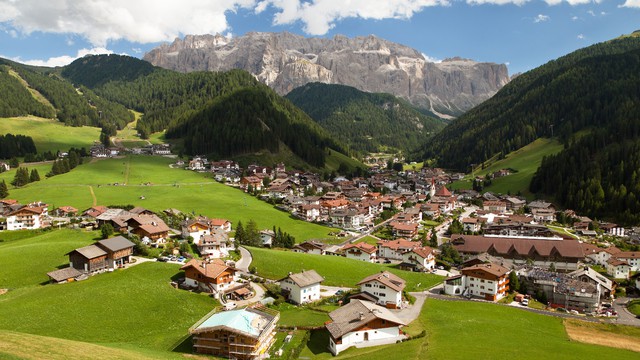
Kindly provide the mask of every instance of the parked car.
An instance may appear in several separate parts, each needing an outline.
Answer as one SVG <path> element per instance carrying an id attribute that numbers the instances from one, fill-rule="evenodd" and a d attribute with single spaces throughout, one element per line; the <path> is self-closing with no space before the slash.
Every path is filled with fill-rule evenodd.
<path id="1" fill-rule="evenodd" d="M 386 264 L 390 264 L 391 262 L 391 260 L 387 259 L 385 259 L 384 262 Z"/>
<path id="2" fill-rule="evenodd" d="M 168 260 L 164 257 L 158 257 L 157 256 L 156 261 L 161 262 L 165 262 Z"/>
<path id="3" fill-rule="evenodd" d="M 521 301 L 521 305 L 524 306 L 528 306 L 529 304 L 529 300 L 525 298 Z"/>
<path id="4" fill-rule="evenodd" d="M 224 306 L 225 310 L 232 310 L 236 308 L 237 307 L 237 303 L 233 302 L 227 302 Z"/>

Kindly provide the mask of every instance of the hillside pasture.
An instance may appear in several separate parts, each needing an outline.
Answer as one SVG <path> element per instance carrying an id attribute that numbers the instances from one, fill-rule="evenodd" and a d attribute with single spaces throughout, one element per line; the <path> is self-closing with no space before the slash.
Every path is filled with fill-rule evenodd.
<path id="1" fill-rule="evenodd" d="M 364 262 L 337 256 L 316 255 L 277 250 L 258 248 L 249 248 L 253 258 L 252 266 L 257 267 L 258 275 L 272 279 L 279 279 L 287 276 L 288 272 L 299 272 L 312 269 L 325 278 L 324 285 L 335 286 L 355 287 L 358 282 L 368 276 L 384 270 L 388 270 L 407 281 L 406 291 L 421 291 L 429 288 L 441 282 L 443 278 L 437 275 L 399 270 L 390 265 Z"/>
<path id="2" fill-rule="evenodd" d="M 27 135 L 33 138 L 38 153 L 49 151 L 54 153 L 58 151 L 65 151 L 72 147 L 79 148 L 84 147 L 88 149 L 99 139 L 100 128 L 84 126 L 82 127 L 74 127 L 66 126 L 57 120 L 40 118 L 31 116 L 25 117 L 0 118 L 0 133 L 6 134 L 7 133 Z"/>
<path id="3" fill-rule="evenodd" d="M 513 169 L 518 171 L 510 175 L 492 180 L 492 184 L 483 190 L 506 194 L 508 193 L 515 194 L 519 192 L 526 196 L 531 197 L 532 195 L 529 191 L 529 186 L 534 175 L 541 163 L 543 157 L 555 154 L 562 150 L 563 146 L 556 139 L 541 138 L 517 150 L 510 153 L 504 158 L 493 163 L 484 169 L 478 169 L 473 173 L 469 174 L 462 180 L 452 183 L 450 189 L 471 189 L 473 180 L 475 176 L 480 176 L 484 177 L 486 174 L 493 173 L 502 169 Z"/>
<path id="4" fill-rule="evenodd" d="M 175 160 L 163 157 L 145 156 L 131 156 L 120 158 L 96 160 L 80 166 L 68 173 L 44 179 L 44 174 L 40 172 L 43 180 L 18 189 L 10 189 L 10 197 L 25 203 L 40 200 L 54 206 L 70 205 L 81 210 L 97 205 L 123 205 L 130 204 L 144 207 L 157 212 L 171 207 L 194 215 L 200 214 L 212 217 L 230 219 L 235 225 L 240 220 L 245 224 L 252 218 L 260 228 L 270 229 L 276 226 L 293 235 L 298 242 L 313 238 L 318 239 L 328 238 L 333 229 L 295 219 L 286 213 L 237 189 L 216 182 L 207 174 L 169 167 Z M 0 175 L 0 179 L 6 179 L 8 184 L 13 178 L 15 170 Z"/>

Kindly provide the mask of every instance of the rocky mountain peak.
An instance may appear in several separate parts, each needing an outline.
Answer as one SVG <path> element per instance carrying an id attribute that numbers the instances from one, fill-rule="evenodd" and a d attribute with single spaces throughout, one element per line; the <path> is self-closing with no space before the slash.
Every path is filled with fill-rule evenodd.
<path id="1" fill-rule="evenodd" d="M 251 32 L 243 36 L 228 38 L 221 35 L 188 35 L 169 44 L 164 44 L 145 54 L 144 59 L 155 65 L 182 72 L 199 71 L 221 71 L 239 68 L 251 72 L 259 80 L 283 95 L 296 88 L 310 82 L 318 82 L 348 85 L 369 92 L 386 92 L 406 99 L 414 104 L 446 117 L 458 115 L 490 97 L 509 81 L 508 70 L 504 64 L 482 63 L 460 58 L 451 58 L 438 63 L 428 62 L 418 50 L 371 35 L 351 38 L 339 34 L 331 38 L 308 38 L 287 32 L 277 33 Z"/>

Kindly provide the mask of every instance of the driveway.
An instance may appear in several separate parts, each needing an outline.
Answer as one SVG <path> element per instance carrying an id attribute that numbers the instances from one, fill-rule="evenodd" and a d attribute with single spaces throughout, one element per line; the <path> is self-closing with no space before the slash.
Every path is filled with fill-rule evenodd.
<path id="1" fill-rule="evenodd" d="M 395 315 L 406 324 L 408 324 L 417 319 L 422 309 L 425 300 L 427 295 L 421 292 L 413 292 L 409 294 L 416 298 L 415 303 L 403 309 L 396 309 L 390 310 Z"/>
<path id="2" fill-rule="evenodd" d="M 245 248 L 241 246 L 240 245 L 239 249 L 241 257 L 236 263 L 236 268 L 241 271 L 248 274 L 249 270 L 248 269 L 252 261 L 252 257 L 250 252 Z"/>
<path id="3" fill-rule="evenodd" d="M 627 304 L 631 299 L 624 297 L 620 297 L 615 300 L 613 304 L 614 310 L 618 313 L 618 317 L 615 322 L 619 324 L 629 325 L 636 326 L 640 326 L 640 319 L 636 318 L 636 316 L 627 310 Z"/>
<path id="4" fill-rule="evenodd" d="M 258 284 L 251 282 L 250 284 L 252 288 L 255 295 L 251 298 L 246 300 L 236 301 L 235 302 L 239 308 L 250 304 L 258 302 L 263 299 L 265 298 L 265 290 Z"/>
<path id="5" fill-rule="evenodd" d="M 340 291 L 347 292 L 353 290 L 352 288 L 347 287 L 343 287 L 327 286 L 321 285 L 320 288 L 320 296 L 323 297 L 330 297 L 336 295 L 336 292 L 342 290 Z"/>

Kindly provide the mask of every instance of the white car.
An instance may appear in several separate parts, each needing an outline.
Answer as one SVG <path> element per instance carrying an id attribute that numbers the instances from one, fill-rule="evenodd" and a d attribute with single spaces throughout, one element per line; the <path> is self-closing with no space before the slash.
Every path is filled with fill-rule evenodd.
<path id="1" fill-rule="evenodd" d="M 528 298 L 527 300 L 526 298 L 522 300 L 521 305 L 524 306 L 528 306 L 529 300 L 528 302 Z"/>
<path id="2" fill-rule="evenodd" d="M 227 302 L 224 306 L 225 310 L 232 310 L 236 308 L 237 306 L 238 305 L 234 302 Z"/>

